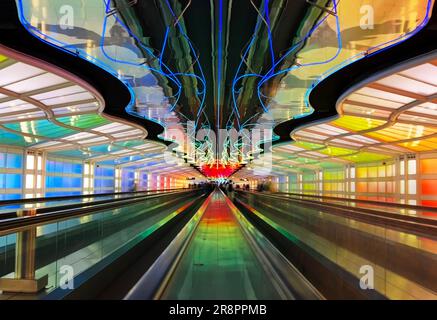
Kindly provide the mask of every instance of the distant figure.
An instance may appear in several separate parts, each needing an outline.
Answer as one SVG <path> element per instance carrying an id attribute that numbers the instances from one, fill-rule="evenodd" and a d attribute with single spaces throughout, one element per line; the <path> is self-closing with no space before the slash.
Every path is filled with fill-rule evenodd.
<path id="1" fill-rule="evenodd" d="M 136 183 L 134 183 L 131 189 L 131 192 L 136 192 L 138 188 Z"/>

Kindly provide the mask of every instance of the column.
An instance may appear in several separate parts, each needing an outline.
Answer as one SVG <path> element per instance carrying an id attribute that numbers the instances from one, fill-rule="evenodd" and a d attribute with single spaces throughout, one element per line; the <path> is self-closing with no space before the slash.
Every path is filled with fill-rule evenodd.
<path id="1" fill-rule="evenodd" d="M 35 270 L 36 272 L 35 257 L 36 241 L 37 231 L 35 226 L 24 229 L 26 230 L 17 232 L 15 256 L 15 277 L 11 279 L 9 278 L 0 278 L 0 290 L 4 292 L 21 293 L 36 293 L 44 289 L 48 282 L 48 275 L 44 275 L 44 276 L 36 280 Z M 21 210 L 17 211 L 17 215 L 22 217 L 25 216 L 32 216 L 36 214 L 36 209 L 30 209 L 28 210 Z"/>

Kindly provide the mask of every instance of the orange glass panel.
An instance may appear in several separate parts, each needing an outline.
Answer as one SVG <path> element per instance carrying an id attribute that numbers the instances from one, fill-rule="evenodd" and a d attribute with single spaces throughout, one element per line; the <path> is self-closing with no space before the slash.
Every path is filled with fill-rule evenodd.
<path id="1" fill-rule="evenodd" d="M 424 195 L 436 195 L 437 193 L 437 180 L 423 180 L 421 181 L 422 193 Z"/>
<path id="2" fill-rule="evenodd" d="M 437 200 L 422 200 L 422 205 L 427 206 L 437 206 Z"/>
<path id="3" fill-rule="evenodd" d="M 357 182 L 357 192 L 361 193 L 362 192 L 367 192 L 367 182 Z"/>
<path id="4" fill-rule="evenodd" d="M 378 192 L 381 193 L 385 193 L 386 191 L 386 183 L 384 182 L 378 182 Z"/>
<path id="5" fill-rule="evenodd" d="M 369 197 L 365 197 L 365 200 L 377 201 L 378 199 L 378 197 L 374 196 L 367 196 Z"/>
<path id="6" fill-rule="evenodd" d="M 378 183 L 376 182 L 369 182 L 368 185 L 368 192 L 373 193 L 379 192 L 378 191 Z"/>
<path id="7" fill-rule="evenodd" d="M 437 159 L 421 159 L 420 162 L 420 173 L 423 174 L 437 174 Z"/>
<path id="8" fill-rule="evenodd" d="M 394 192 L 393 183 L 394 182 L 389 181 L 391 182 L 387 182 L 386 185 L 386 192 L 388 193 L 392 193 Z"/>

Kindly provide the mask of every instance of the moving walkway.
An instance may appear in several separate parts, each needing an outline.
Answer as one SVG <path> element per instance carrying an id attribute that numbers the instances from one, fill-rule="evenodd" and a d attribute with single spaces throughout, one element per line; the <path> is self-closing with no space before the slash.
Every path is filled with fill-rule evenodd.
<path id="1" fill-rule="evenodd" d="M 209 197 L 193 222 L 195 227 L 187 225 L 188 230 L 184 230 L 183 237 L 175 239 L 171 246 L 179 249 L 173 251 L 179 253 L 168 263 L 158 263 L 146 273 L 125 298 L 130 299 L 270 299 L 322 299 L 323 297 L 300 273 L 241 213 L 229 199 L 220 189 L 216 189 Z M 163 281 L 155 288 L 151 288 L 150 283 L 159 276 Z M 159 258 L 163 260 L 167 259 L 168 252 Z M 163 269 L 167 272 L 156 272 Z"/>
<path id="2" fill-rule="evenodd" d="M 159 190 L 154 190 L 152 191 L 123 192 L 83 195 L 71 195 L 52 197 L 31 198 L 25 199 L 1 200 L 0 203 L 0 219 L 5 219 L 18 216 L 24 212 L 30 212 L 39 213 L 48 212 L 60 209 L 76 208 L 90 204 L 115 202 L 113 201 L 126 199 L 141 198 L 145 196 L 176 193 L 181 192 L 181 190 L 167 190 L 163 191 Z"/>
<path id="3" fill-rule="evenodd" d="M 179 214 L 184 213 L 205 196 L 204 190 L 182 190 L 184 191 L 129 196 L 125 195 L 121 198 L 110 201 L 105 200 L 84 204 L 77 203 L 73 205 L 52 207 L 44 212 L 34 211 L 32 215 L 0 220 L 0 286 L 3 291 L 39 293 L 34 297 L 40 298 L 49 295 L 59 287 L 59 271 L 62 266 L 72 266 L 75 275 L 83 274 L 100 264 L 100 267 L 111 264 L 117 255 L 121 255 L 136 243 L 148 237 L 168 222 L 179 219 Z M 2 294 L 0 298 L 11 298 L 15 294 Z"/>
<path id="4" fill-rule="evenodd" d="M 435 267 L 437 263 L 437 241 L 435 209 L 417 206 L 403 206 L 398 204 L 378 203 L 371 201 L 314 196 L 307 196 L 260 192 L 239 191 L 233 196 L 237 206 L 260 231 L 268 231 L 269 238 L 284 255 L 329 299 L 347 299 L 351 298 L 364 299 L 437 299 L 437 272 Z M 370 267 L 374 275 L 374 290 L 361 289 L 360 280 L 364 275 L 363 270 Z"/>
<path id="5" fill-rule="evenodd" d="M 261 299 L 320 299 L 324 298 L 272 244 L 266 237 L 254 228 L 229 199 L 218 188 L 212 192 L 200 189 L 149 195 L 144 195 L 140 201 L 126 197 L 116 200 L 123 202 L 118 207 L 101 209 L 99 203 L 95 206 L 87 204 L 85 212 L 71 210 L 75 214 L 62 216 L 58 211 L 40 214 L 50 216 L 47 221 L 34 221 L 12 231 L 2 231 L 0 239 L 5 253 L 2 257 L 2 265 L 0 285 L 13 287 L 15 280 L 29 271 L 16 263 L 20 247 L 28 244 L 21 243 L 24 234 L 34 236 L 33 256 L 22 262 L 25 266 L 30 261 L 33 267 L 29 274 L 35 283 L 45 278 L 44 287 L 39 292 L 27 293 L 26 297 L 37 299 Z M 71 266 L 75 271 L 74 284 L 71 288 L 59 281 L 62 276 L 58 271 L 65 266 Z M 13 293 L 5 291 L 1 299 L 23 299 L 23 293 Z M 30 217 L 18 217 L 10 220 L 26 219 Z"/>
<path id="6" fill-rule="evenodd" d="M 208 189 L 196 189 L 161 192 L 96 196 L 94 201 L 63 202 L 38 208 L 29 216 L 20 215 L 0 220 L 0 286 L 3 290 L 0 299 L 128 299 L 397 299 L 435 299 L 437 284 L 436 268 L 429 268 L 436 264 L 436 251 L 435 218 L 424 208 L 402 207 L 348 200 L 296 196 L 287 194 L 251 192 L 239 190 L 226 193 L 217 188 L 212 191 Z M 371 267 L 374 274 L 373 288 L 362 288 L 362 267 Z M 62 271 L 72 267 L 74 285 L 70 286 Z"/>

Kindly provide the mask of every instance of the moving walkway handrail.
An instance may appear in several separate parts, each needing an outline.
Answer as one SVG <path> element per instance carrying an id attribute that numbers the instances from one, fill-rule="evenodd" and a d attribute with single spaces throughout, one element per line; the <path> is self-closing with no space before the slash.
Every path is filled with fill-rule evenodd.
<path id="1" fill-rule="evenodd" d="M 124 298 L 124 300 L 155 300 L 159 299 L 170 280 L 171 276 L 178 265 L 186 249 L 196 230 L 202 216 L 211 200 L 213 193 L 211 193 L 201 206 L 173 240 L 147 271 L 127 294 Z"/>
<path id="2" fill-rule="evenodd" d="M 42 197 L 30 198 L 18 199 L 4 200 L 0 200 L 0 207 L 7 205 L 16 204 L 24 204 L 42 202 L 52 202 L 69 200 L 76 199 L 91 198 L 112 196 L 134 194 L 153 194 L 161 192 L 171 192 L 181 190 L 192 190 L 194 189 L 182 188 L 176 189 L 166 189 L 150 190 L 138 191 L 120 192 L 106 193 L 92 194 L 70 195 L 50 197 Z"/>
<path id="3" fill-rule="evenodd" d="M 141 278 L 125 297 L 124 300 L 138 300 L 157 299 L 161 298 L 169 284 L 188 246 L 194 235 L 204 211 L 211 200 L 213 193 L 211 194 L 198 211 L 185 226 L 155 262 Z M 240 223 L 240 228 L 243 229 L 243 234 L 253 248 L 255 254 L 263 265 L 267 268 L 271 268 L 270 276 L 285 299 L 324 299 L 320 292 L 311 285 L 306 279 L 259 231 L 251 227 L 247 228 Z M 235 209 L 238 213 L 237 220 L 245 218 L 228 198 L 223 193 L 227 204 L 235 214 Z M 247 224 L 252 225 L 247 220 Z"/>
<path id="4" fill-rule="evenodd" d="M 284 192 L 273 192 L 273 194 L 284 196 L 305 197 L 321 199 L 341 201 L 348 202 L 369 204 L 374 205 L 390 207 L 394 207 L 404 209 L 422 211 L 432 211 L 437 212 L 437 207 L 433 207 L 420 205 L 405 204 L 393 202 L 381 201 L 361 199 L 357 199 L 342 197 L 326 196 L 318 195 L 304 194 Z"/>
<path id="5" fill-rule="evenodd" d="M 437 226 L 437 219 L 433 219 L 400 213 L 390 212 L 379 210 L 373 208 L 363 207 L 349 206 L 331 202 L 323 202 L 309 199 L 293 197 L 288 197 L 281 194 L 275 193 L 270 193 L 250 192 L 247 193 L 252 193 L 257 195 L 269 197 L 282 199 L 290 201 L 296 201 L 312 203 L 322 205 L 328 207 L 335 207 L 349 210 L 354 211 L 359 211 L 372 214 L 379 215 L 384 215 L 393 218 L 421 223 L 429 224 Z"/>
<path id="6" fill-rule="evenodd" d="M 56 206 L 52 206 L 36 208 L 32 208 L 16 209 L 10 212 L 6 212 L 0 213 L 0 219 L 10 218 L 21 215 L 28 215 L 29 211 L 33 215 L 52 212 L 62 210 L 73 209 L 92 205 L 96 205 L 108 203 L 114 203 L 120 201 L 129 200 L 139 198 L 147 198 L 159 196 L 165 196 L 178 194 L 188 192 L 188 189 L 184 189 L 181 191 L 177 190 L 170 192 L 157 193 L 145 194 L 136 195 L 128 197 L 117 198 L 100 200 L 91 202 L 80 202 L 68 204 L 64 204 Z"/>
<path id="7" fill-rule="evenodd" d="M 390 226 L 403 229 L 407 229 L 412 232 L 433 236 L 437 236 L 437 220 L 421 217 L 401 214 L 367 208 L 353 207 L 343 205 L 334 203 L 325 203 L 318 201 L 298 198 L 286 197 L 277 194 L 245 191 L 244 192 L 258 196 L 284 200 L 292 202 L 301 203 L 307 206 L 315 207 L 324 209 L 333 208 L 337 209 L 329 212 L 329 213 L 363 221 L 367 223 L 386 226 Z"/>
<path id="8" fill-rule="evenodd" d="M 167 247 L 165 238 L 173 233 L 173 228 L 178 229 L 180 224 L 182 228 L 185 223 L 184 219 L 190 219 L 192 213 L 197 212 L 197 209 L 205 198 L 206 193 L 201 191 L 201 194 L 196 194 L 181 205 L 167 213 L 164 219 L 153 223 L 136 235 L 122 246 L 91 267 L 80 273 L 74 279 L 74 288 L 70 290 L 66 290 L 58 288 L 48 294 L 44 299 L 50 300 L 55 299 L 109 299 L 121 299 L 127 292 L 129 287 L 119 286 L 119 280 L 129 283 L 134 279 L 133 285 L 140 277 L 136 270 L 144 270 L 144 265 L 152 264 L 162 251 L 161 250 L 155 258 L 156 254 L 154 248 L 159 248 L 164 243 L 163 248 Z M 180 199 L 169 199 L 166 204 L 175 202 L 179 204 Z"/>
<path id="9" fill-rule="evenodd" d="M 357 284 L 355 276 L 352 278 L 350 273 L 342 271 L 338 274 L 332 270 L 336 268 L 336 264 L 332 263 L 324 256 L 305 243 L 301 237 L 297 237 L 285 227 L 270 218 L 260 211 L 236 197 L 235 202 L 237 206 L 243 213 L 258 229 L 262 231 L 275 246 L 289 261 L 293 261 L 294 265 L 313 282 L 322 293 L 329 299 L 366 299 L 381 299 L 385 298 L 375 290 L 362 290 Z M 341 294 L 344 285 L 346 290 L 346 295 Z M 353 288 L 353 292 L 348 291 Z M 353 278 L 354 283 L 350 282 Z M 340 289 L 340 293 L 336 290 Z"/>
<path id="10" fill-rule="evenodd" d="M 53 211 L 27 216 L 21 216 L 19 217 L 0 220 L 0 235 L 16 232 L 30 226 L 34 226 L 72 218 L 80 216 L 98 213 L 103 210 L 111 209 L 123 206 L 130 205 L 151 199 L 167 197 L 175 194 L 173 193 L 166 193 L 162 194 L 158 194 L 139 196 L 130 198 L 114 199 L 109 200 L 102 203 L 97 203 L 75 204 L 75 207 L 62 210 L 59 210 L 59 207 L 52 207 Z M 202 192 L 202 189 L 191 189 L 176 193 L 176 195 L 184 194 L 194 192 Z"/>
<path id="11" fill-rule="evenodd" d="M 270 275 L 270 279 L 275 283 L 278 290 L 280 290 L 284 299 L 324 300 L 325 298 L 303 275 L 270 241 L 263 233 L 256 228 L 224 193 L 220 190 L 225 197 L 227 205 L 229 206 L 236 218 L 242 231 L 255 253 L 261 263 L 266 266 L 265 269 Z"/>

